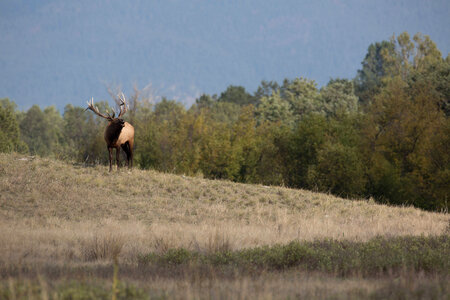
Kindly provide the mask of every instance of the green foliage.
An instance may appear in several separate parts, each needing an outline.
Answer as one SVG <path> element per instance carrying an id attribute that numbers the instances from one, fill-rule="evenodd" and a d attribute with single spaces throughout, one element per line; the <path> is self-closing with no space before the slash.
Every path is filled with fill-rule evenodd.
<path id="1" fill-rule="evenodd" d="M 178 102 L 164 98 L 155 105 L 141 97 L 136 87 L 129 116 L 135 128 L 135 164 L 143 168 L 153 168 L 159 171 L 252 183 L 270 184 L 312 189 L 350 197 L 374 197 L 376 201 L 399 205 L 412 205 L 426 209 L 448 211 L 450 186 L 450 125 L 448 117 L 450 113 L 450 57 L 444 59 L 434 43 L 428 36 L 417 34 L 412 38 L 405 32 L 390 40 L 371 45 L 355 80 L 333 79 L 319 90 L 315 81 L 303 78 L 285 79 L 281 86 L 273 81 L 262 81 L 254 95 L 248 94 L 242 86 L 229 86 L 219 97 L 202 94 L 188 110 Z M 34 105 L 25 113 L 16 113 L 14 103 L 2 99 L 0 142 L 1 151 L 23 151 L 25 142 L 31 154 L 67 159 L 87 164 L 106 163 L 108 158 L 103 136 L 105 121 L 80 107 L 66 106 L 62 118 L 53 106 L 43 110 Z M 97 102 L 101 111 L 110 109 L 106 102 Z"/>
<path id="2" fill-rule="evenodd" d="M 258 86 L 257 90 L 254 94 L 255 98 L 259 101 L 264 97 L 268 97 L 275 93 L 279 92 L 280 91 L 280 87 L 278 83 L 274 81 L 267 81 L 263 80 L 260 85 L 261 86 Z"/>
<path id="3" fill-rule="evenodd" d="M 308 187 L 307 176 L 309 166 L 317 163 L 317 154 L 326 142 L 328 125 L 325 117 L 320 115 L 313 114 L 308 116 L 307 116 L 301 120 L 294 131 L 282 136 L 278 137 L 276 142 L 280 148 L 281 156 L 283 157 L 284 175 L 285 182 L 290 186 L 301 187 Z"/>
<path id="4" fill-rule="evenodd" d="M 376 98 L 368 113 L 365 136 L 367 140 L 367 150 L 372 150 L 366 155 L 369 159 L 369 169 L 370 193 L 378 197 L 385 197 L 391 204 L 410 203 L 417 206 L 430 209 L 430 208 L 449 209 L 446 200 L 448 196 L 448 188 L 439 188 L 441 175 L 447 173 L 449 168 L 449 154 L 443 151 L 443 144 L 447 143 L 446 128 L 448 121 L 433 95 L 433 90 L 430 86 L 416 83 L 409 87 L 400 77 L 395 77 L 388 83 L 386 87 Z M 437 198 L 433 196 L 435 190 L 444 198 Z M 442 164 L 438 165 L 432 159 L 437 157 Z"/>
<path id="5" fill-rule="evenodd" d="M 155 117 L 157 122 L 162 123 L 174 123 L 178 121 L 180 117 L 185 113 L 185 109 L 183 105 L 179 103 L 174 100 L 170 100 L 163 98 L 160 102 L 155 105 L 154 112 Z"/>
<path id="6" fill-rule="evenodd" d="M 157 139 L 158 131 L 154 120 L 149 120 L 141 125 L 139 129 L 135 131 L 135 136 L 137 143 L 136 147 L 140 151 L 136 151 L 135 158 L 135 163 L 144 169 L 152 168 L 156 169 L 158 165 L 159 159 L 161 156 L 160 149 L 158 146 Z"/>
<path id="7" fill-rule="evenodd" d="M 388 80 L 396 76 L 400 76 L 405 81 L 416 72 L 422 72 L 427 70 L 431 66 L 439 64 L 443 59 L 441 54 L 432 40 L 427 36 L 417 33 L 413 38 L 412 42 L 409 35 L 407 32 L 402 32 L 398 37 L 392 36 L 390 41 L 394 46 L 394 51 L 386 51 L 386 49 L 382 52 L 383 58 L 388 64 L 387 73 L 384 80 Z"/>
<path id="8" fill-rule="evenodd" d="M 386 76 L 388 68 L 390 67 L 388 63 L 384 58 L 383 52 L 391 55 L 394 51 L 395 46 L 393 43 L 386 41 L 378 42 L 369 46 L 368 51 L 362 63 L 362 69 L 358 70 L 355 80 L 355 92 L 362 104 L 367 105 L 379 91 L 383 84 L 382 78 Z"/>
<path id="9" fill-rule="evenodd" d="M 29 150 L 32 155 L 36 155 L 47 156 L 51 154 L 51 148 L 52 138 L 51 125 L 48 119 L 47 120 L 45 115 L 37 105 L 33 105 L 27 112 L 22 120 L 20 124 L 21 135 L 23 140 L 28 146 Z"/>
<path id="10" fill-rule="evenodd" d="M 335 144 L 326 144 L 317 154 L 317 163 L 309 167 L 307 175 L 307 182 L 310 187 L 322 191 L 329 191 L 333 194 L 348 197 L 355 197 L 363 195 L 365 190 L 366 181 L 364 164 L 358 148 L 345 146 L 339 143 Z"/>
<path id="11" fill-rule="evenodd" d="M 54 106 L 46 107 L 43 112 L 39 107 L 35 105 L 28 110 L 22 119 L 20 125 L 23 139 L 28 146 L 31 154 L 43 156 L 52 156 L 63 159 L 68 157 L 65 154 L 67 145 L 67 141 L 64 128 L 65 126 L 63 118 Z"/>
<path id="12" fill-rule="evenodd" d="M 450 238 L 446 235 L 435 237 L 397 237 L 393 238 L 377 237 L 366 242 L 340 241 L 328 239 L 309 242 L 300 242 L 296 241 L 285 245 L 266 246 L 234 251 L 223 251 L 204 253 L 196 252 L 183 249 L 170 249 L 163 254 L 151 253 L 140 258 L 140 265 L 154 264 L 162 266 L 171 265 L 184 265 L 220 267 L 229 267 L 248 272 L 266 270 L 283 270 L 295 267 L 309 271 L 318 271 L 343 276 L 361 275 L 366 276 L 380 275 L 394 273 L 399 273 L 407 271 L 447 274 L 450 267 L 448 259 L 450 252 Z"/>
<path id="13" fill-rule="evenodd" d="M 154 157 L 153 161 L 156 163 L 156 169 L 166 172 L 177 172 L 178 166 L 178 157 L 182 135 L 179 133 L 182 128 L 181 123 L 186 113 L 185 108 L 179 103 L 173 100 L 164 99 L 155 106 L 153 117 L 156 131 L 154 136 L 156 144 L 151 143 L 149 147 L 156 145 L 156 148 L 146 148 L 154 151 L 149 153 L 150 157 Z M 145 133 L 149 139 L 152 133 Z M 146 147 L 145 143 L 143 146 Z"/>
<path id="14" fill-rule="evenodd" d="M 234 103 L 243 106 L 251 104 L 256 104 L 256 99 L 250 94 L 246 92 L 244 87 L 240 86 L 236 86 L 230 85 L 225 91 L 221 93 L 220 97 L 218 99 L 219 102 L 225 102 Z"/>
<path id="15" fill-rule="evenodd" d="M 286 124 L 293 124 L 293 116 L 290 107 L 289 103 L 281 98 L 279 91 L 267 97 L 265 96 L 261 98 L 260 103 L 258 107 L 257 116 L 259 122 L 261 123 L 266 121 L 271 122 L 282 122 Z"/>
<path id="16" fill-rule="evenodd" d="M 424 62 L 419 64 L 422 66 L 419 70 L 412 73 L 409 79 L 409 84 L 414 86 L 423 85 L 433 88 L 430 91 L 447 117 L 450 117 L 450 56 L 447 56 L 447 59 L 436 59 L 433 57 L 429 59 L 423 58 Z"/>
<path id="17" fill-rule="evenodd" d="M 355 113 L 358 109 L 358 99 L 355 95 L 354 91 L 353 82 L 346 79 L 333 79 L 328 83 L 326 87 L 322 88 L 320 92 L 320 100 L 322 107 L 321 111 L 323 111 L 326 115 L 335 117 L 339 115 Z"/>
<path id="18" fill-rule="evenodd" d="M 92 113 L 86 112 L 82 107 L 75 107 L 71 105 L 67 105 L 64 110 L 64 135 L 67 145 L 66 155 L 71 159 L 84 162 L 89 160 L 95 162 L 106 162 L 106 156 L 102 161 L 99 153 L 101 138 L 104 134 L 99 132 L 99 127 L 106 127 L 105 121 L 99 117 L 96 122 Z M 103 149 L 106 148 L 103 140 Z M 93 152 L 94 148 L 98 151 Z"/>
<path id="19" fill-rule="evenodd" d="M 221 123 L 225 123 L 230 125 L 237 121 L 241 107 L 237 104 L 229 102 L 215 102 L 212 106 L 208 111 L 208 118 L 209 118 L 213 121 Z"/>
<path id="20" fill-rule="evenodd" d="M 292 112 L 296 121 L 307 115 L 314 112 L 321 112 L 322 108 L 320 101 L 320 97 L 317 85 L 314 80 L 310 80 L 303 78 L 297 78 L 291 81 L 285 80 L 281 89 L 281 94 L 282 98 L 286 100 L 291 106 Z"/>
<path id="21" fill-rule="evenodd" d="M 230 179 L 238 175 L 239 169 L 238 153 L 233 152 L 233 147 L 231 139 L 232 133 L 229 127 L 222 123 L 212 123 L 209 128 L 206 129 L 206 134 L 202 139 L 200 144 L 201 150 L 201 159 L 199 165 L 200 169 L 205 177 L 215 179 Z"/>
<path id="22" fill-rule="evenodd" d="M 64 158 L 64 151 L 66 146 L 66 142 L 64 136 L 64 121 L 61 115 L 53 105 L 44 109 L 44 114 L 45 118 L 48 128 L 46 129 L 48 132 L 49 142 L 50 154 L 58 158 Z"/>
<path id="23" fill-rule="evenodd" d="M 283 176 L 285 167 L 283 163 L 284 159 L 281 149 L 279 141 L 283 140 L 284 137 L 290 134 L 290 128 L 283 124 L 266 122 L 259 125 L 256 129 L 256 138 L 257 136 L 256 151 L 257 155 L 254 156 L 255 160 L 254 171 L 253 177 L 251 178 L 250 182 L 266 184 L 267 185 L 285 185 L 285 180 Z"/>
<path id="24" fill-rule="evenodd" d="M 352 197 L 364 195 L 366 184 L 366 171 L 361 153 L 359 119 L 358 115 L 342 115 L 339 119 L 326 117 L 322 115 L 312 114 L 302 119 L 293 133 L 288 136 L 284 136 L 279 143 L 283 145 L 280 150 L 283 154 L 285 169 L 285 178 L 288 184 L 303 188 L 308 188 L 326 192 L 331 192 L 339 195 Z"/>
<path id="25" fill-rule="evenodd" d="M 188 263 L 195 255 L 195 254 L 183 248 L 179 248 L 175 249 L 169 249 L 164 253 L 160 255 L 154 253 L 150 253 L 140 258 L 141 262 L 149 263 L 150 262 L 156 262 L 161 264 L 174 265 L 179 265 Z"/>
<path id="26" fill-rule="evenodd" d="M 205 108 L 209 108 L 213 105 L 214 101 L 214 100 L 211 96 L 206 94 L 202 94 L 199 98 L 196 99 L 196 104 L 199 109 Z"/>
<path id="27" fill-rule="evenodd" d="M 15 104 L 7 99 L 0 99 L 0 152 L 10 152 L 14 151 L 21 152 L 27 152 L 27 146 L 21 141 L 20 136 L 20 130 L 18 122 L 16 117 L 15 110 Z"/>

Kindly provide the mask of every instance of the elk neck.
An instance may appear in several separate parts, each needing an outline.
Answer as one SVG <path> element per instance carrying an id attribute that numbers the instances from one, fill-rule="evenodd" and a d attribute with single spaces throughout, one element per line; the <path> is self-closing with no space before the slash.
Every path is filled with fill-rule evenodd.
<path id="1" fill-rule="evenodd" d="M 108 145 L 109 146 L 114 147 L 121 133 L 122 129 L 125 125 L 125 122 L 121 119 L 116 118 L 112 120 L 111 120 L 105 130 L 104 136 L 105 140 Z"/>

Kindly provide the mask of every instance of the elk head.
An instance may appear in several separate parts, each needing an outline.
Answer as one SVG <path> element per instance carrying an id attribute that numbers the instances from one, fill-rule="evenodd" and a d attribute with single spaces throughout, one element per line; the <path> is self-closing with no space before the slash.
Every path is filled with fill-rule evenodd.
<path id="1" fill-rule="evenodd" d="M 88 106 L 85 110 L 91 110 L 97 115 L 108 120 L 109 122 L 104 132 L 104 136 L 109 154 L 109 163 L 110 167 L 108 171 L 112 171 L 112 152 L 114 147 L 116 150 L 116 157 L 117 167 L 120 168 L 120 148 L 122 148 L 126 154 L 127 158 L 127 164 L 129 168 L 132 168 L 133 162 L 134 129 L 132 125 L 122 119 L 122 116 L 127 112 L 126 98 L 122 92 L 119 96 L 120 104 L 120 111 L 117 117 L 115 117 L 116 113 L 112 108 L 112 116 L 108 112 L 105 114 L 100 113 L 98 107 L 94 106 L 93 98 L 87 102 Z"/>

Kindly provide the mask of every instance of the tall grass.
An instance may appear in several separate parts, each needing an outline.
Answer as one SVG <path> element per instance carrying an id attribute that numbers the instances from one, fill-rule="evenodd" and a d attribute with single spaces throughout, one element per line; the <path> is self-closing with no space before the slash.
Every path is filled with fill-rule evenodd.
<path id="1" fill-rule="evenodd" d="M 165 278 L 160 278 L 144 281 L 139 288 L 134 284 L 118 283 L 117 299 L 294 299 L 370 299 L 374 300 L 397 299 L 448 299 L 449 291 L 448 278 L 428 277 L 414 274 L 406 277 L 390 276 L 378 279 L 347 278 L 343 279 L 329 276 L 320 276 L 296 272 L 273 273 L 265 273 L 258 276 L 245 276 L 237 278 L 219 280 L 212 278 L 205 281 L 197 281 L 187 277 L 169 279 Z M 45 299 L 44 295 L 48 295 L 48 299 L 112 299 L 112 294 L 107 282 L 97 280 L 64 282 L 19 280 L 12 279 L 7 283 L 0 283 L 0 299 Z"/>
<path id="2" fill-rule="evenodd" d="M 36 157 L 32 159 L 14 154 L 0 154 L 0 279 L 2 283 L 0 298 L 19 299 L 28 293 L 51 299 L 72 297 L 73 293 L 112 298 L 113 259 L 118 258 L 120 269 L 116 283 L 118 300 L 123 289 L 129 293 L 166 298 L 265 298 L 292 297 L 296 295 L 325 298 L 335 293 L 340 298 L 379 295 L 403 287 L 409 292 L 400 295 L 416 295 L 422 289 L 427 293 L 437 289 L 436 295 L 443 295 L 442 283 L 449 275 L 441 270 L 449 265 L 443 260 L 448 252 L 449 214 L 425 212 L 411 207 L 392 207 L 376 204 L 370 200 L 349 200 L 302 190 L 241 184 L 225 181 L 215 181 L 140 170 L 111 172 L 102 166 L 84 167 Z M 403 279 L 412 276 L 412 284 L 391 282 L 396 273 Z M 307 281 L 311 285 L 298 287 L 299 280 Z M 373 283 L 363 276 L 375 276 Z M 315 295 L 314 286 L 320 291 Z"/>

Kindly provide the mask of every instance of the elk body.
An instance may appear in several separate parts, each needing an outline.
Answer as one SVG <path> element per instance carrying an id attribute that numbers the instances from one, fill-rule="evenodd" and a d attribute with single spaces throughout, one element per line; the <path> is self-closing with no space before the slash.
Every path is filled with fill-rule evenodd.
<path id="1" fill-rule="evenodd" d="M 113 150 L 115 147 L 116 151 L 116 158 L 117 168 L 120 168 L 120 149 L 122 148 L 126 154 L 127 158 L 127 165 L 131 170 L 133 163 L 134 128 L 132 125 L 120 118 L 126 113 L 127 109 L 126 100 L 123 94 L 119 95 L 120 103 L 120 112 L 116 118 L 114 108 L 111 116 L 108 112 L 106 115 L 99 112 L 98 107 L 94 106 L 93 97 L 90 102 L 87 102 L 88 106 L 85 110 L 89 109 L 99 116 L 108 120 L 109 122 L 104 132 L 104 136 L 109 154 L 109 171 L 112 172 Z"/>

